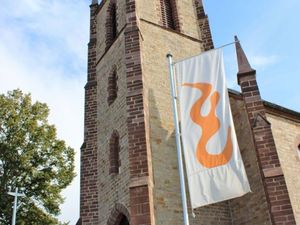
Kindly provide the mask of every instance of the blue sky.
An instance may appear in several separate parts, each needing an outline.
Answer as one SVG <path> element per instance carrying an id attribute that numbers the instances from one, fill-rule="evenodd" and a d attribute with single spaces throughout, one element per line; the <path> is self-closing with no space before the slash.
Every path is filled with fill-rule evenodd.
<path id="1" fill-rule="evenodd" d="M 208 14 L 214 41 L 216 47 L 233 41 L 233 36 L 237 34 L 252 67 L 257 70 L 257 78 L 263 100 L 264 99 L 300 112 L 300 95 L 298 89 L 300 82 L 300 58 L 299 54 L 300 48 L 298 40 L 300 35 L 299 23 L 300 19 L 300 0 L 262 0 L 241 1 L 231 0 L 222 1 L 214 0 L 204 0 L 206 13 Z M 224 49 L 227 72 L 228 86 L 237 90 L 240 90 L 236 82 L 236 61 L 234 47 L 227 47 Z"/>
<path id="2" fill-rule="evenodd" d="M 4 93 L 8 90 L 20 88 L 26 92 L 31 92 L 34 99 L 47 103 L 51 110 L 49 121 L 55 124 L 58 130 L 58 136 L 63 139 L 78 152 L 83 140 L 83 117 L 84 87 L 86 80 L 86 68 L 89 21 L 89 0 L 20 0 L 16 1 L 0 0 L 0 93 Z M 300 107 L 299 89 L 300 79 L 299 40 L 300 0 L 222 0 L 205 0 L 206 11 L 209 17 L 214 41 L 216 47 L 232 42 L 234 34 L 238 36 L 253 68 L 257 70 L 257 76 L 262 96 L 265 100 L 299 111 Z M 75 225 L 79 212 L 79 176 L 77 176 L 72 185 L 63 192 L 67 202 L 62 206 L 61 219 Z M 237 68 L 234 48 L 232 46 L 224 48 L 227 71 L 228 87 L 239 90 L 236 81 Z M 79 153 L 76 157 L 77 172 L 79 175 Z"/>
<path id="3" fill-rule="evenodd" d="M 33 99 L 47 103 L 50 108 L 50 113 L 49 122 L 54 124 L 57 128 L 59 138 L 63 139 L 76 150 L 76 169 L 78 176 L 79 174 L 79 149 L 83 141 L 83 121 L 84 87 L 86 80 L 87 50 L 89 27 L 89 1 L 81 0 L 20 0 L 16 1 L 0 0 L 1 5 L 0 10 L 0 94 L 16 88 L 20 88 L 25 92 L 31 92 Z M 66 199 L 65 204 L 62 205 L 62 214 L 59 218 L 64 221 L 70 221 L 70 225 L 75 224 L 79 216 L 79 177 L 77 176 L 71 186 L 66 189 L 63 193 Z"/>

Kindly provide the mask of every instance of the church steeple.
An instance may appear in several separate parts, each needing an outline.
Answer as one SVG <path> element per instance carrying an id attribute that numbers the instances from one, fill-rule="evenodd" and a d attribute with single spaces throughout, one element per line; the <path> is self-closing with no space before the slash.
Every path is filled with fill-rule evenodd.
<path id="1" fill-rule="evenodd" d="M 255 73 L 255 70 L 251 68 L 250 64 L 249 63 L 245 53 L 241 46 L 241 45 L 237 36 L 235 36 L 235 41 L 236 51 L 238 63 L 238 74 L 253 73 Z"/>
<path id="2" fill-rule="evenodd" d="M 267 113 L 263 100 L 261 98 L 259 89 L 256 78 L 256 71 L 252 69 L 237 37 L 235 37 L 236 45 L 236 50 L 238 62 L 238 84 L 240 85 L 244 103 L 248 116 L 248 120 L 251 127 L 251 132 L 256 148 L 257 159 L 260 166 L 261 173 L 263 174 L 262 179 L 265 193 L 269 210 L 270 220 L 271 218 L 271 225 L 278 221 L 284 220 L 284 218 L 290 218 L 292 222 L 282 222 L 282 224 L 296 224 L 288 191 L 274 193 L 274 188 L 282 190 L 287 190 L 287 185 L 286 185 L 279 158 L 272 132 L 271 124 L 268 120 Z M 274 210 L 277 206 L 280 210 L 283 206 L 288 208 L 291 210 L 283 210 L 278 211 Z M 280 195 L 280 200 L 281 199 L 285 199 L 284 203 L 273 199 L 279 199 L 276 195 Z"/>

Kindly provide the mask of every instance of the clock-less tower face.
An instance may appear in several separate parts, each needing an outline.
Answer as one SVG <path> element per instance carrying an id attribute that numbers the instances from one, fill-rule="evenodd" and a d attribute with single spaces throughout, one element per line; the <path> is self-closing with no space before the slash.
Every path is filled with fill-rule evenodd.
<path id="1" fill-rule="evenodd" d="M 88 47 L 88 79 L 85 89 L 85 122 L 84 143 L 81 150 L 81 220 L 83 225 L 165 225 L 182 224 L 183 220 L 175 143 L 174 129 L 166 55 L 171 52 L 175 61 L 214 48 L 208 21 L 201 0 L 102 0 L 100 4 L 93 0 L 91 7 L 90 41 Z M 270 216 L 264 188 L 249 124 L 244 102 L 240 95 L 231 95 L 231 105 L 240 146 L 253 192 L 250 197 L 215 204 L 195 210 L 196 218 L 193 218 L 190 210 L 191 225 L 231 225 L 234 220 L 236 224 L 270 224 Z"/>
<path id="2" fill-rule="evenodd" d="M 95 0 L 91 6 L 91 27 L 89 48 L 88 81 L 86 88 L 85 144 L 82 149 L 81 196 L 81 218 L 83 224 L 104 224 L 115 225 L 120 212 L 129 218 L 121 223 L 140 224 L 175 224 L 182 220 L 177 167 L 174 136 L 172 136 L 173 129 L 168 81 L 167 77 L 166 56 L 167 52 L 174 52 L 178 58 L 186 55 L 195 54 L 204 50 L 203 40 L 197 11 L 194 0 L 188 0 L 184 2 L 176 0 L 156 0 L 152 1 L 144 0 L 106 0 L 97 5 Z M 208 39 L 211 37 L 206 33 Z"/>

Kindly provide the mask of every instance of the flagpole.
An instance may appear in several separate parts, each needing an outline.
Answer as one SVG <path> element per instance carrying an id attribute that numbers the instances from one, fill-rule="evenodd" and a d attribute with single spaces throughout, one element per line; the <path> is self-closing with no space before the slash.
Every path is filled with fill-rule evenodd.
<path id="1" fill-rule="evenodd" d="M 177 105 L 177 98 L 175 90 L 175 81 L 174 76 L 173 61 L 172 57 L 174 57 L 170 54 L 167 55 L 169 66 L 169 73 L 171 85 L 171 92 L 173 103 L 173 112 L 175 125 L 176 137 L 177 152 L 178 162 L 179 174 L 180 178 L 181 194 L 183 211 L 184 219 L 184 225 L 189 225 L 189 219 L 188 214 L 187 203 L 185 185 L 184 175 L 183 166 L 182 153 L 180 137 L 179 126 L 178 114 Z"/>

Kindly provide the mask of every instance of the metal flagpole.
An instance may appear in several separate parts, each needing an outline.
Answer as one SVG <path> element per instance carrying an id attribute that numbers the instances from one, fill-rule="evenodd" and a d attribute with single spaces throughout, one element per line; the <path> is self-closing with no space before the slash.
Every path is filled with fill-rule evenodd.
<path id="1" fill-rule="evenodd" d="M 13 214 L 12 217 L 12 225 L 15 225 L 16 223 L 16 214 L 18 209 L 20 205 L 18 205 L 18 197 L 23 197 L 26 195 L 23 193 L 19 193 L 18 191 L 18 187 L 16 187 L 15 192 L 8 192 L 9 195 L 14 196 Z"/>
<path id="2" fill-rule="evenodd" d="M 181 192 L 183 210 L 184 218 L 184 225 L 189 225 L 189 221 L 186 196 L 185 184 L 183 166 L 181 145 L 179 127 L 178 115 L 177 104 L 177 98 L 175 90 L 175 81 L 174 76 L 173 61 L 172 57 L 174 57 L 170 54 L 167 55 L 167 56 L 169 64 L 169 71 L 171 86 L 171 92 L 173 103 L 173 111 L 175 126 L 177 151 L 178 163 L 180 180 Z"/>

